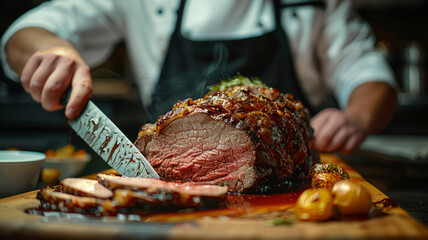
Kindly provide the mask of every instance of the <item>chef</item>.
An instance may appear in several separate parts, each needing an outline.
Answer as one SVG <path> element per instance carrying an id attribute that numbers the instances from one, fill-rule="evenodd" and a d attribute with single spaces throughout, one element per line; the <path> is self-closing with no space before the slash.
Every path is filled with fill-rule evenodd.
<path id="1" fill-rule="evenodd" d="M 64 114 L 69 118 L 74 118 L 80 113 L 92 94 L 90 69 L 100 64 L 108 58 L 117 44 L 124 41 L 132 68 L 132 77 L 137 84 L 143 105 L 147 108 L 149 116 L 157 116 L 166 112 L 176 100 L 191 97 L 201 97 L 208 86 L 238 74 L 260 78 L 268 85 L 292 94 L 312 111 L 311 125 L 314 129 L 314 149 L 326 152 L 340 151 L 348 153 L 355 149 L 367 135 L 381 131 L 393 117 L 397 104 L 394 77 L 386 61 L 374 47 L 375 40 L 368 25 L 353 13 L 353 2 L 349 0 L 306 1 L 254 0 L 146 0 L 58 0 L 45 3 L 23 15 L 10 26 L 1 39 L 1 59 L 4 70 L 8 77 L 21 83 L 26 92 L 47 111 L 57 110 L 63 107 L 59 102 L 66 89 L 71 85 L 72 92 Z M 322 101 L 332 95 L 338 103 L 338 108 L 322 108 Z"/>

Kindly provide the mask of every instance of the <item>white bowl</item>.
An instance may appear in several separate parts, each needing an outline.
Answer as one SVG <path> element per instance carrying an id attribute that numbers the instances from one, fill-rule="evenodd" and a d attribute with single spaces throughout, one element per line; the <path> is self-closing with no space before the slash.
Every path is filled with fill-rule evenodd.
<path id="1" fill-rule="evenodd" d="M 34 190 L 39 178 L 43 161 L 45 160 L 45 154 L 37 152 L 23 151 L 18 151 L 0 150 L 0 197 L 5 197 L 29 191 Z"/>
<path id="2" fill-rule="evenodd" d="M 47 157 L 44 163 L 43 164 L 43 168 L 53 168 L 58 169 L 61 173 L 60 179 L 68 177 L 75 177 L 81 172 L 91 159 L 91 158 L 90 154 L 84 154 L 86 155 L 71 157 Z"/>

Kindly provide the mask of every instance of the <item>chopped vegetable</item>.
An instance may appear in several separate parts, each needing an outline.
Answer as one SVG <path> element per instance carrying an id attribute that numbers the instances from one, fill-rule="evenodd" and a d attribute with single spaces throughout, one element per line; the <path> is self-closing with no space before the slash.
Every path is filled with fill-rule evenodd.
<path id="1" fill-rule="evenodd" d="M 49 149 L 46 151 L 45 152 L 46 157 L 55 157 L 56 155 L 55 150 L 53 149 Z"/>
<path id="2" fill-rule="evenodd" d="M 285 225 L 289 225 L 293 223 L 294 222 L 294 218 L 290 217 L 288 218 L 282 217 L 284 218 L 278 218 L 273 220 L 269 220 L 268 223 L 268 225 L 273 226 Z"/>
<path id="3" fill-rule="evenodd" d="M 83 149 L 81 149 L 76 151 L 76 149 L 73 145 L 69 144 L 66 145 L 61 147 L 55 150 L 53 149 L 49 149 L 46 151 L 45 152 L 46 157 L 53 158 L 63 158 L 80 157 L 84 156 L 88 153 Z"/>
<path id="4" fill-rule="evenodd" d="M 74 156 L 75 151 L 75 147 L 73 145 L 69 144 L 64 146 L 60 148 L 58 148 L 55 152 L 56 156 L 59 157 L 70 157 Z"/>

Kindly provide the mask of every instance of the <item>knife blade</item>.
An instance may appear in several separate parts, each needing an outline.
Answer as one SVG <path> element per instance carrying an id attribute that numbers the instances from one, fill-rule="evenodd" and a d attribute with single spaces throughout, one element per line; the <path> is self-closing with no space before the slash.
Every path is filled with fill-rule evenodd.
<path id="1" fill-rule="evenodd" d="M 106 162 L 114 169 L 122 175 L 129 177 L 145 177 L 158 179 L 159 177 L 145 157 L 142 154 L 126 136 L 92 101 L 89 101 L 84 109 L 79 116 L 68 121 L 68 123 L 75 132 L 79 136 Z M 71 89 L 68 89 L 66 95 L 67 102 Z"/>

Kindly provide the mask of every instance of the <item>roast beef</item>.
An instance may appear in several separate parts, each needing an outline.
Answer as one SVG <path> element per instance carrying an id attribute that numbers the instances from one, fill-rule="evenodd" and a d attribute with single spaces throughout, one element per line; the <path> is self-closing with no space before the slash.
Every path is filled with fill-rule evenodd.
<path id="1" fill-rule="evenodd" d="M 318 161 L 318 156 L 310 147 L 313 131 L 309 125 L 309 113 L 299 100 L 294 100 L 291 94 L 283 94 L 273 88 L 251 85 L 238 85 L 219 91 L 214 91 L 199 99 L 186 99 L 175 104 L 172 110 L 159 117 L 156 123 L 143 125 L 140 130 L 135 145 L 140 150 L 163 180 L 175 182 L 192 182 L 227 186 L 229 191 L 243 193 L 264 193 L 295 190 L 302 187 L 306 184 L 306 177 L 311 166 Z"/>

